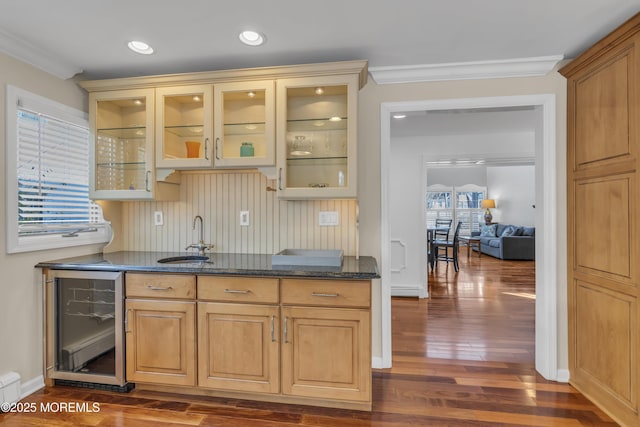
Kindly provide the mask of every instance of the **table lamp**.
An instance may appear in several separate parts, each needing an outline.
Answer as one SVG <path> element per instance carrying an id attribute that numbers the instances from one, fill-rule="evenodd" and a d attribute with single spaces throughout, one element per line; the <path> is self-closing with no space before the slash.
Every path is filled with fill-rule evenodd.
<path id="1" fill-rule="evenodd" d="M 485 223 L 489 225 L 492 221 L 492 215 L 490 211 L 490 208 L 495 208 L 495 200 L 493 199 L 486 199 L 481 201 L 481 207 L 486 209 L 485 216 L 484 214 Z"/>

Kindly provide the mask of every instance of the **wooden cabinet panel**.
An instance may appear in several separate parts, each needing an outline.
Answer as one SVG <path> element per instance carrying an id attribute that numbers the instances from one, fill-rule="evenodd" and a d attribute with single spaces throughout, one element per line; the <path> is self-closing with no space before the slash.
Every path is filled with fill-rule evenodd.
<path id="1" fill-rule="evenodd" d="M 600 273 L 628 278 L 631 273 L 630 206 L 630 196 L 633 188 L 630 175 L 608 178 L 603 178 L 577 182 L 575 189 L 575 204 L 581 208 L 575 212 L 575 267 L 593 269 L 595 273 Z"/>
<path id="2" fill-rule="evenodd" d="M 630 115 L 629 96 L 629 68 L 633 58 L 627 57 L 633 53 L 627 50 L 624 54 L 614 59 L 582 78 L 577 80 L 575 84 L 575 114 L 576 126 L 575 163 L 576 167 L 590 163 L 630 154 L 629 131 L 629 119 Z"/>
<path id="3" fill-rule="evenodd" d="M 151 300 L 128 300 L 126 302 L 126 352 L 127 380 L 133 382 L 149 382 L 161 384 L 184 385 L 195 385 L 195 302 Z"/>
<path id="4" fill-rule="evenodd" d="M 196 284 L 196 276 L 192 275 L 160 274 L 148 274 L 126 273 L 126 296 L 129 297 L 182 299 L 191 299 L 195 298 Z"/>
<path id="5" fill-rule="evenodd" d="M 286 305 L 306 305 L 340 307 L 369 307 L 371 298 L 370 293 L 370 282 L 366 281 L 332 280 L 314 279 L 282 279 L 281 289 L 282 303 Z"/>
<path id="6" fill-rule="evenodd" d="M 199 300 L 258 303 L 269 304 L 277 304 L 279 299 L 279 290 L 278 285 L 279 279 L 275 278 L 243 277 L 230 277 L 198 276 L 197 281 L 197 292 Z"/>
<path id="7" fill-rule="evenodd" d="M 371 401 L 371 380 L 370 365 L 371 361 L 369 312 L 365 310 L 347 309 L 296 307 L 283 307 L 282 388 L 284 394 L 329 399 L 339 399 L 355 401 Z"/>
<path id="8" fill-rule="evenodd" d="M 241 391 L 279 393 L 279 356 L 278 327 L 279 319 L 277 306 L 198 302 L 198 368 L 198 386 Z"/>
<path id="9" fill-rule="evenodd" d="M 608 291 L 596 285 L 577 281 L 576 303 L 576 368 L 592 378 L 627 405 L 632 406 L 633 391 L 637 375 L 637 355 L 633 349 L 637 344 L 637 340 L 631 331 L 636 330 L 637 306 L 635 299 L 618 293 Z"/>

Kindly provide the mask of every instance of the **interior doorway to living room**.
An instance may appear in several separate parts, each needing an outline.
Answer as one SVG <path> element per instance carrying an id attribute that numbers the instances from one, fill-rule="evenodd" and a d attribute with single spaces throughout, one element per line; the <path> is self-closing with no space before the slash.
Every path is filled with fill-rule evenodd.
<path id="1" fill-rule="evenodd" d="M 383 118 L 382 143 L 383 175 L 382 179 L 383 221 L 382 227 L 383 249 L 382 272 L 383 282 L 383 360 L 390 355 L 390 324 L 384 320 L 390 318 L 390 295 L 387 303 L 385 292 L 391 293 L 392 285 L 384 280 L 392 275 L 391 270 L 398 258 L 398 254 L 393 255 L 393 240 L 397 238 L 391 235 L 389 221 L 390 215 L 384 206 L 396 206 L 390 202 L 391 190 L 390 177 L 393 172 L 393 162 L 391 138 L 391 116 L 395 113 L 417 111 L 463 111 L 483 109 L 492 109 L 496 114 L 506 111 L 531 110 L 538 115 L 538 127 L 535 132 L 536 204 L 536 225 L 541 228 L 536 234 L 536 276 L 536 350 L 536 369 L 548 379 L 558 379 L 556 338 L 557 334 L 556 285 L 557 261 L 554 257 L 556 243 L 554 233 L 556 225 L 556 181 L 555 140 L 556 135 L 555 120 L 555 97 L 551 95 L 523 95 L 525 96 L 437 100 L 383 104 L 381 109 Z M 404 253 L 418 257 L 418 267 L 426 264 L 426 242 L 413 250 L 406 242 L 402 242 Z M 422 229 L 420 217 L 422 197 L 416 196 L 418 220 L 414 222 L 414 234 L 422 235 L 427 233 L 416 233 L 416 229 Z M 451 152 L 461 148 L 454 143 L 441 145 Z M 424 178 L 418 178 L 417 189 L 422 189 L 426 185 Z M 455 154 L 487 154 L 479 150 L 473 153 L 459 151 Z M 406 257 L 407 263 L 417 261 Z M 385 124 L 385 115 L 388 114 L 389 122 Z M 494 143 L 495 152 L 500 146 Z M 418 162 L 423 160 L 421 155 Z"/>

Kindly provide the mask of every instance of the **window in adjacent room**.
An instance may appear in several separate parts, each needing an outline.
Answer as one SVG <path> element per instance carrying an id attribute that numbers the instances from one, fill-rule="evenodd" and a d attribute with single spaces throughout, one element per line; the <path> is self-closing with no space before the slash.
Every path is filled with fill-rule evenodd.
<path id="1" fill-rule="evenodd" d="M 11 253 L 109 242 L 111 235 L 111 227 L 103 218 L 101 208 L 89 198 L 89 134 L 86 114 L 82 112 L 12 86 L 7 86 L 7 165 L 7 252 Z"/>
<path id="2" fill-rule="evenodd" d="M 470 184 L 465 186 L 451 187 L 440 185 L 432 185 L 428 187 L 426 198 L 427 227 L 434 227 L 436 219 L 452 219 L 452 230 L 459 221 L 463 221 L 460 231 L 460 235 L 465 236 L 471 235 L 471 231 L 479 231 L 481 225 L 484 221 L 483 217 L 484 211 L 481 207 L 481 202 L 486 196 L 486 187 Z"/>

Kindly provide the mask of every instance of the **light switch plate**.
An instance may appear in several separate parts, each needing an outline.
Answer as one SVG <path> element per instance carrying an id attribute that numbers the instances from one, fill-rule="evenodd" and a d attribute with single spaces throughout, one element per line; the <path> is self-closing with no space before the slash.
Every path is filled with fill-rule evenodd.
<path id="1" fill-rule="evenodd" d="M 163 224 L 163 212 L 161 211 L 155 211 L 154 214 L 154 224 L 157 226 L 162 226 Z"/>
<path id="2" fill-rule="evenodd" d="M 320 211 L 318 220 L 319 226 L 339 226 L 339 215 L 337 211 Z"/>
<path id="3" fill-rule="evenodd" d="M 249 226 L 250 224 L 250 220 L 249 211 L 240 211 L 240 226 Z"/>

